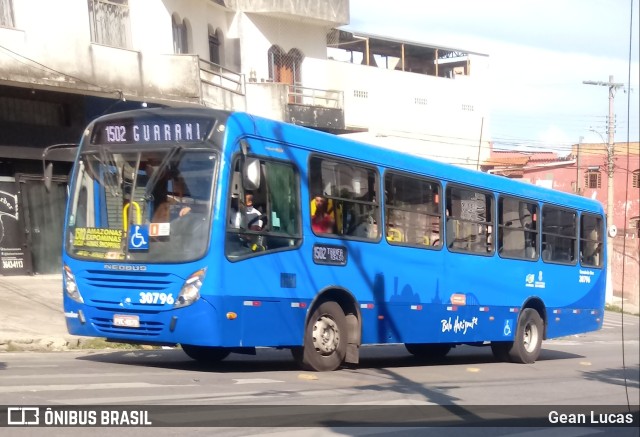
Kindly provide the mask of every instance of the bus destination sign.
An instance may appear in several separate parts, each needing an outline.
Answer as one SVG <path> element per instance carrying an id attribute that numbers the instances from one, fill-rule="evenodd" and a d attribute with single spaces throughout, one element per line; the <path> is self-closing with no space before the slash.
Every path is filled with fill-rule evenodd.
<path id="1" fill-rule="evenodd" d="M 209 130 L 212 121 L 206 120 L 174 120 L 170 121 L 136 120 L 116 120 L 97 124 L 94 130 L 92 144 L 135 144 L 189 142 L 202 142 Z"/>

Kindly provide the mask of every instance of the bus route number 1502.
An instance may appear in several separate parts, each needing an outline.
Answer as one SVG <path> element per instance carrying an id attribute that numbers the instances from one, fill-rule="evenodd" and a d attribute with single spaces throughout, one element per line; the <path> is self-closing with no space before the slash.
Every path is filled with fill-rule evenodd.
<path id="1" fill-rule="evenodd" d="M 347 262 L 347 250 L 345 246 L 317 244 L 313 246 L 313 260 L 315 264 L 338 265 L 344 266 Z"/>

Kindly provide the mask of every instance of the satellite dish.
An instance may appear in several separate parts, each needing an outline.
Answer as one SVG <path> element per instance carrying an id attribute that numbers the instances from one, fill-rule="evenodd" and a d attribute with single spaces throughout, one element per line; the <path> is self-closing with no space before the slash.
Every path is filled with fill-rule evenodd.
<path id="1" fill-rule="evenodd" d="M 608 233 L 611 238 L 615 238 L 617 235 L 617 228 L 615 225 L 611 225 L 608 230 Z"/>

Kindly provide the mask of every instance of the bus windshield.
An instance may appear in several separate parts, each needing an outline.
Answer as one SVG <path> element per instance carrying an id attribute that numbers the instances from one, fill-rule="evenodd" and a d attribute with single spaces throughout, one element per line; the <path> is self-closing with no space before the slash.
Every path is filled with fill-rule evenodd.
<path id="1" fill-rule="evenodd" d="M 186 149 L 179 145 L 160 149 L 137 151 L 112 151 L 105 147 L 80 155 L 71 195 L 67 233 L 67 251 L 72 256 L 85 259 L 128 260 L 134 262 L 181 262 L 197 259 L 204 255 L 209 239 L 212 194 L 216 155 L 213 151 L 201 149 Z"/>

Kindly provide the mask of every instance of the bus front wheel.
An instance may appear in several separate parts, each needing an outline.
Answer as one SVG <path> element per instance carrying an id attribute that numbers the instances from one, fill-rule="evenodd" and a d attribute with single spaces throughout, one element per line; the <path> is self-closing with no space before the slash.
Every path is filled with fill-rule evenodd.
<path id="1" fill-rule="evenodd" d="M 191 358 L 197 361 L 205 363 L 216 363 L 223 360 L 225 358 L 230 354 L 230 351 L 225 348 L 219 347 L 212 347 L 188 345 L 183 344 L 181 346 L 184 352 Z"/>
<path id="2" fill-rule="evenodd" d="M 308 320 L 305 329 L 303 347 L 292 348 L 292 354 L 304 369 L 318 371 L 332 371 L 337 369 L 343 362 L 346 355 L 347 337 L 347 327 L 345 314 L 339 304 L 332 301 L 328 301 L 319 305 Z"/>

